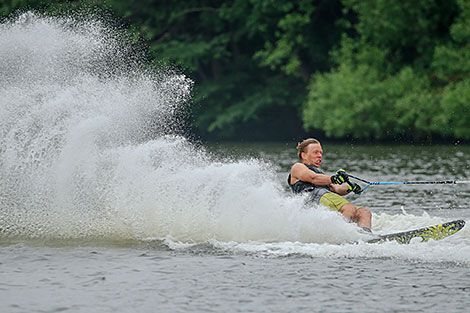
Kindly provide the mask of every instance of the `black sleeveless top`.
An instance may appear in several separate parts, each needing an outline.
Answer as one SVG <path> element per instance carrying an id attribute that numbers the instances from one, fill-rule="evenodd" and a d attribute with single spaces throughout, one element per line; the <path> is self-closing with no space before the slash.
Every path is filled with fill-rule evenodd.
<path id="1" fill-rule="evenodd" d="M 294 193 L 300 193 L 306 191 L 312 191 L 316 189 L 322 188 L 327 190 L 330 191 L 329 185 L 315 185 L 309 182 L 300 181 L 300 180 L 295 183 L 296 184 L 291 184 L 291 174 L 289 174 L 288 179 L 288 183 Z M 307 168 L 319 174 L 324 174 L 324 172 L 317 168 L 311 165 L 302 163 L 307 167 Z"/>

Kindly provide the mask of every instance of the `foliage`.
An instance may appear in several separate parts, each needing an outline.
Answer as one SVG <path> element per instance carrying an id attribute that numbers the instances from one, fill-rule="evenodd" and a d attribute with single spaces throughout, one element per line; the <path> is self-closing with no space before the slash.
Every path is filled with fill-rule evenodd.
<path id="1" fill-rule="evenodd" d="M 313 74 L 308 99 L 303 111 L 304 126 L 308 129 L 323 129 L 328 136 L 340 138 L 349 137 L 368 139 L 389 139 L 430 140 L 434 137 L 470 139 L 470 103 L 469 99 L 470 45 L 470 7 L 467 1 L 450 2 L 444 7 L 440 1 L 433 0 L 404 2 L 343 0 L 349 10 L 354 10 L 358 15 L 357 23 L 353 25 L 353 35 L 343 37 L 340 47 L 331 54 L 338 65 L 329 72 Z"/>
<path id="2" fill-rule="evenodd" d="M 470 2 L 466 0 L 387 1 L 383 0 L 304 0 L 291 1 L 271 0 L 165 0 L 161 1 L 85 0 L 12 0 L 0 2 L 0 16 L 4 17 L 18 10 L 35 9 L 52 13 L 83 8 L 96 8 L 102 13 L 108 11 L 117 24 L 128 30 L 138 44 L 145 43 L 149 48 L 149 56 L 156 66 L 168 65 L 176 66 L 195 81 L 193 116 L 194 131 L 204 138 L 223 139 L 290 139 L 303 135 L 302 125 L 306 131 L 338 138 L 355 138 L 367 140 L 405 139 L 410 140 L 431 140 L 435 138 L 470 139 L 470 90 Z"/>
<path id="3" fill-rule="evenodd" d="M 254 133 L 257 129 L 265 133 L 265 138 L 291 138 L 301 133 L 300 109 L 307 95 L 306 88 L 311 74 L 317 70 L 329 69 L 329 51 L 333 45 L 339 43 L 341 31 L 334 23 L 342 13 L 339 1 L 326 0 L 291 2 L 272 0 L 198 1 L 166 1 L 162 3 L 150 1 L 130 2 L 110 0 L 110 4 L 119 15 L 126 16 L 137 27 L 136 31 L 148 40 L 151 49 L 159 62 L 178 65 L 196 81 L 193 112 L 198 133 L 207 138 L 245 138 L 264 137 Z M 298 126 L 291 129 L 280 130 L 291 124 Z M 276 131 L 263 131 L 262 126 L 271 128 Z M 325 30 L 321 34 L 311 30 Z M 270 124 L 265 123 L 269 118 Z"/>
<path id="4" fill-rule="evenodd" d="M 304 111 L 305 126 L 325 130 L 328 136 L 340 138 L 347 136 L 358 138 L 366 138 L 381 139 L 401 136 L 411 129 L 425 133 L 428 129 L 413 127 L 414 123 L 421 124 L 421 117 L 431 112 L 433 107 L 427 101 L 427 97 L 421 93 L 429 83 L 425 80 L 416 75 L 410 67 L 404 68 L 396 75 L 381 79 L 382 74 L 373 66 L 362 64 L 354 67 L 349 64 L 342 64 L 338 69 L 326 74 L 316 76 L 315 86 L 310 93 L 307 106 Z"/>

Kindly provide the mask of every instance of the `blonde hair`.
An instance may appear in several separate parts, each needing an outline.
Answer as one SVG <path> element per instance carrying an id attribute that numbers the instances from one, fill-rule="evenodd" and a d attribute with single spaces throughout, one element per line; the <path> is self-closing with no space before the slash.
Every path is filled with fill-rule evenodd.
<path id="1" fill-rule="evenodd" d="M 312 138 L 308 138 L 299 143 L 298 142 L 297 148 L 298 156 L 300 160 L 302 160 L 301 153 L 306 152 L 307 147 L 311 144 L 320 144 L 320 142 L 316 139 Z"/>

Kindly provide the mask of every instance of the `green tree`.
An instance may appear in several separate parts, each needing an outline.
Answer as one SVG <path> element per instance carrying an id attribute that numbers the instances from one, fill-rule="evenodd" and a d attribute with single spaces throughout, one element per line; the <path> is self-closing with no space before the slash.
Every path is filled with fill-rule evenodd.
<path id="1" fill-rule="evenodd" d="M 346 136 L 367 139 L 381 139 L 404 138 L 418 140 L 430 140 L 434 137 L 470 138 L 470 131 L 468 91 L 469 64 L 468 53 L 469 43 L 468 30 L 469 14 L 467 1 L 448 2 L 444 5 L 441 1 L 433 0 L 405 2 L 342 0 L 348 9 L 357 13 L 357 22 L 351 25 L 350 35 L 344 35 L 339 49 L 331 53 L 338 66 L 327 73 L 317 73 L 313 75 L 308 99 L 303 111 L 304 126 L 308 129 L 320 129 L 325 131 L 328 136 L 342 138 Z"/>
<path id="2" fill-rule="evenodd" d="M 191 77 L 195 80 L 194 109 L 195 124 L 200 134 L 206 137 L 219 138 L 263 138 L 292 138 L 301 131 L 300 110 L 306 98 L 306 88 L 311 74 L 319 70 L 326 70 L 330 67 L 328 54 L 331 47 L 339 42 L 342 27 L 335 24 L 341 13 L 340 2 L 331 0 L 289 2 L 274 0 L 198 1 L 173 1 L 157 2 L 151 1 L 129 2 L 110 0 L 111 5 L 118 15 L 124 16 L 135 25 L 135 31 L 148 41 L 156 60 L 164 64 L 177 64 Z"/>
<path id="3" fill-rule="evenodd" d="M 11 0 L 0 3 L 0 14 L 4 17 L 17 10 L 35 9 L 53 14 L 87 9 L 111 18 L 113 25 L 128 29 L 138 46 L 143 43 L 149 46 L 149 57 L 157 67 L 170 65 L 178 67 L 195 81 L 193 112 L 195 130 L 205 138 L 226 139 L 246 138 L 275 139 L 298 137 L 303 128 L 338 138 L 353 137 L 363 139 L 396 139 L 429 140 L 436 137 L 470 139 L 469 121 L 470 23 L 470 2 L 466 0 L 387 1 L 383 0 L 308 0 L 292 1 L 270 0 L 191 0 L 185 1 L 169 0 L 159 1 L 89 0 L 79 1 Z"/>

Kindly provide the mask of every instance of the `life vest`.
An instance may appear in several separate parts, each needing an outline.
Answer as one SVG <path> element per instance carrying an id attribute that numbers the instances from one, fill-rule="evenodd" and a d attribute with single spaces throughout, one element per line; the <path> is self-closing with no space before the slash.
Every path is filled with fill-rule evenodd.
<path id="1" fill-rule="evenodd" d="M 312 191 L 316 189 L 320 189 L 321 188 L 330 191 L 330 189 L 329 185 L 316 185 L 312 183 L 299 180 L 295 184 L 291 184 L 291 174 L 289 174 L 288 179 L 288 183 L 294 193 L 300 193 L 306 191 Z M 324 172 L 317 168 L 313 166 L 308 164 L 304 164 L 307 168 L 319 174 L 324 174 Z"/>

